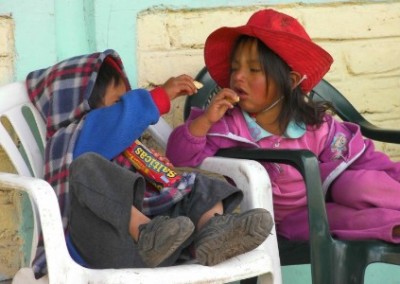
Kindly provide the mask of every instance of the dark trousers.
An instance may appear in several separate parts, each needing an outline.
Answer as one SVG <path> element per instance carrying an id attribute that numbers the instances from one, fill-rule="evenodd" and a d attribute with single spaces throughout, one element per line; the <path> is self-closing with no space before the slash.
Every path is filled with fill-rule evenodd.
<path id="1" fill-rule="evenodd" d="M 71 204 L 69 218 L 69 232 L 72 242 L 85 261 L 93 268 L 117 268 L 146 267 L 139 256 L 136 244 L 129 233 L 130 216 L 132 205 L 141 210 L 144 193 L 146 186 L 144 178 L 138 174 L 123 168 L 116 164 L 107 160 L 97 154 L 89 153 L 78 157 L 70 166 L 70 200 Z M 228 213 L 233 211 L 239 204 L 243 197 L 243 192 L 223 181 L 206 177 L 198 174 L 191 192 L 161 215 L 167 215 L 173 217 L 181 215 L 189 217 L 196 224 L 200 217 L 218 202 L 223 201 L 224 211 Z M 177 252 L 163 262 L 161 266 L 173 265 L 179 259 L 181 251 L 192 242 L 193 236 Z"/>

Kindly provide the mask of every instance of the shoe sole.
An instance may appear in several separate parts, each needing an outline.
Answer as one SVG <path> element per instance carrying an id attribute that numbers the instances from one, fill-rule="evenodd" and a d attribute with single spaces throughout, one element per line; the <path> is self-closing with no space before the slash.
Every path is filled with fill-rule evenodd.
<path id="1" fill-rule="evenodd" d="M 175 218 L 173 220 L 178 221 L 179 225 L 179 232 L 171 236 L 171 237 L 176 239 L 168 246 L 166 246 L 167 240 L 160 243 L 161 247 L 158 246 L 157 251 L 151 255 L 147 254 L 142 256 L 143 261 L 148 265 L 148 267 L 152 268 L 156 267 L 173 254 L 176 250 L 178 248 L 191 236 L 195 228 L 194 224 L 193 224 L 189 218 L 180 216 Z"/>
<path id="2" fill-rule="evenodd" d="M 270 213 L 264 210 L 253 209 L 243 213 L 234 218 L 232 218 L 230 222 L 223 224 L 218 228 L 209 231 L 206 236 L 199 236 L 200 242 L 196 242 L 196 258 L 200 264 L 210 266 L 215 265 L 235 256 L 245 253 L 254 249 L 264 242 L 264 241 L 269 235 L 273 225 L 273 222 Z"/>

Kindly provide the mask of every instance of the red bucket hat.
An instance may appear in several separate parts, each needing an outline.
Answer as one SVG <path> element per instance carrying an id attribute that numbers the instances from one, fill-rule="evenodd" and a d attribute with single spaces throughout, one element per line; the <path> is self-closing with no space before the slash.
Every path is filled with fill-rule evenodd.
<path id="1" fill-rule="evenodd" d="M 205 43 L 204 53 L 206 66 L 211 76 L 220 87 L 229 87 L 231 59 L 231 53 L 236 40 L 240 35 L 248 35 L 259 39 L 285 61 L 293 71 L 300 73 L 304 79 L 300 85 L 301 89 L 307 93 L 318 83 L 329 70 L 333 60 L 329 53 L 313 42 L 299 22 L 292 17 L 271 9 L 267 9 L 256 12 L 252 15 L 246 25 L 235 27 L 223 27 L 216 30 L 210 34 Z"/>

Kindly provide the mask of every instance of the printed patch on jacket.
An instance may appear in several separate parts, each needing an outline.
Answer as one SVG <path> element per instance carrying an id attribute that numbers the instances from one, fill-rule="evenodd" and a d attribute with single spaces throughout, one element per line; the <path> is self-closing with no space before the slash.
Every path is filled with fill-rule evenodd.
<path id="1" fill-rule="evenodd" d="M 333 154 L 333 155 L 332 159 L 337 159 L 344 158 L 347 151 L 347 147 L 348 141 L 346 136 L 345 135 L 345 134 L 338 132 L 333 139 L 333 140 L 330 147 Z"/>

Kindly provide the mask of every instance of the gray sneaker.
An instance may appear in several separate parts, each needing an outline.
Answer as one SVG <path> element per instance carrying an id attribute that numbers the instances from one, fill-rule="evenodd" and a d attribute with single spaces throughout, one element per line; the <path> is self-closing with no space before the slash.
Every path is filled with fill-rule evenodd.
<path id="1" fill-rule="evenodd" d="M 266 210 L 261 208 L 257 208 L 238 214 L 217 215 L 210 219 L 197 234 L 194 239 L 195 245 L 195 256 L 199 263 L 203 265 L 212 266 L 224 261 L 228 259 L 252 250 L 259 246 L 269 235 L 274 224 L 271 214 Z"/>
<path id="2" fill-rule="evenodd" d="M 148 223 L 140 226 L 139 228 L 140 232 L 138 243 L 139 253 L 145 263 L 150 267 L 155 267 L 174 253 L 176 249 L 180 247 L 192 234 L 195 227 L 191 220 L 187 217 L 181 216 L 174 218 L 170 218 L 167 216 L 157 216 Z"/>

